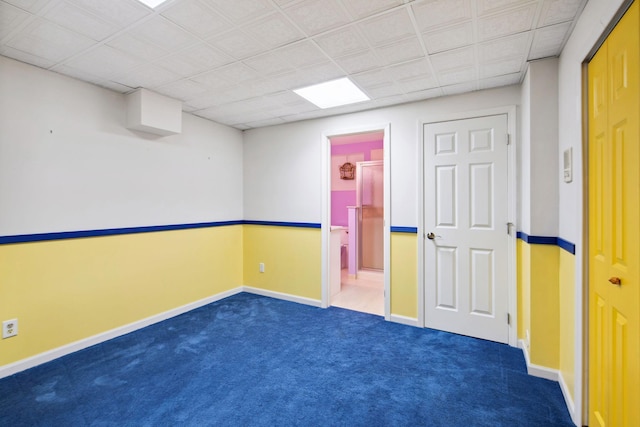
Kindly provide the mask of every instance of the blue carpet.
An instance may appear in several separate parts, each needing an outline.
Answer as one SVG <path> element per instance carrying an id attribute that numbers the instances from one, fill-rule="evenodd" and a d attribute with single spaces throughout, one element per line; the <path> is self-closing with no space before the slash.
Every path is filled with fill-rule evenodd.
<path id="1" fill-rule="evenodd" d="M 528 376 L 521 351 L 504 345 L 428 329 L 422 329 L 386 322 L 380 317 L 335 308 L 321 309 L 249 294 L 240 294 L 0 380 L 0 426 L 314 426 L 572 426 L 558 383 Z"/>

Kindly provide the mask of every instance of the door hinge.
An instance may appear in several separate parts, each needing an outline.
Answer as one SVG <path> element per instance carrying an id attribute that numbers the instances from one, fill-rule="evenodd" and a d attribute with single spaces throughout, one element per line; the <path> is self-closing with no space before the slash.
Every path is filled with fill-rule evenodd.
<path id="1" fill-rule="evenodd" d="M 507 234 L 510 235 L 511 235 L 511 228 L 514 224 L 512 222 L 508 222 L 507 225 Z"/>
<path id="2" fill-rule="evenodd" d="M 506 136 L 506 144 L 509 145 L 511 144 L 511 141 L 510 134 L 507 133 Z"/>
<path id="3" fill-rule="evenodd" d="M 510 313 L 507 313 L 507 324 L 510 325 L 511 325 L 511 318 Z"/>

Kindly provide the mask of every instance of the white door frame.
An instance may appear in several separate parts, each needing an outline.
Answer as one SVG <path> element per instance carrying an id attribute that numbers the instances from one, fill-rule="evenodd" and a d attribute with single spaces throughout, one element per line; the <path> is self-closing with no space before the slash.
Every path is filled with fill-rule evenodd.
<path id="1" fill-rule="evenodd" d="M 390 320 L 390 199 L 390 128 L 390 123 L 362 126 L 358 127 L 327 130 L 322 133 L 322 220 L 321 224 L 322 236 L 322 251 L 321 308 L 327 308 L 329 304 L 330 253 L 331 197 L 331 145 L 330 138 L 336 136 L 383 131 L 384 135 L 383 139 L 384 207 L 384 228 L 383 233 L 384 245 L 384 306 L 385 320 Z"/>
<path id="2" fill-rule="evenodd" d="M 424 153 L 424 125 L 434 123 L 496 115 L 506 114 L 510 145 L 507 170 L 508 178 L 507 214 L 508 222 L 512 223 L 508 245 L 507 257 L 508 269 L 507 275 L 508 279 L 508 311 L 510 315 L 509 336 L 508 340 L 509 345 L 514 347 L 518 346 L 517 327 L 517 291 L 516 268 L 516 236 L 517 224 L 516 219 L 517 215 L 516 154 L 517 146 L 516 105 L 493 108 L 458 113 L 454 113 L 431 117 L 427 120 L 423 120 L 418 123 L 418 154 L 417 158 L 419 175 L 418 184 L 418 246 L 417 250 L 418 256 L 418 325 L 425 328 L 425 272 L 424 253 L 425 236 L 424 221 L 425 217 L 424 208 L 424 178 L 425 174 Z M 505 233 L 508 226 L 505 224 Z"/>

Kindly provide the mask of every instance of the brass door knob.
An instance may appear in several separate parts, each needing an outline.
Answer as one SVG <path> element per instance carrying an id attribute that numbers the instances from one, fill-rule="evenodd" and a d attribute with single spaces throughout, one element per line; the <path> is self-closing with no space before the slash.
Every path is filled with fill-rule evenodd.
<path id="1" fill-rule="evenodd" d="M 620 286 L 621 286 L 621 279 L 618 277 L 611 277 L 609 280 L 609 282 L 615 285 Z"/>
<path id="2" fill-rule="evenodd" d="M 427 234 L 427 238 L 431 240 L 435 239 L 436 236 L 435 235 L 433 232 L 431 232 Z"/>

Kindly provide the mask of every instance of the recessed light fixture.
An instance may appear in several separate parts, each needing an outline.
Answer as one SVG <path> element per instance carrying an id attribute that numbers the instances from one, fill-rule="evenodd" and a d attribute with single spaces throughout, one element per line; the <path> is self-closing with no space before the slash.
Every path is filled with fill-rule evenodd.
<path id="1" fill-rule="evenodd" d="M 365 94 L 350 80 L 346 77 L 306 87 L 294 90 L 295 93 L 311 102 L 320 108 L 324 109 L 344 105 L 370 100 L 370 98 Z"/>
<path id="2" fill-rule="evenodd" d="M 155 8 L 160 5 L 164 3 L 169 0 L 137 0 L 140 2 L 151 8 Z"/>

